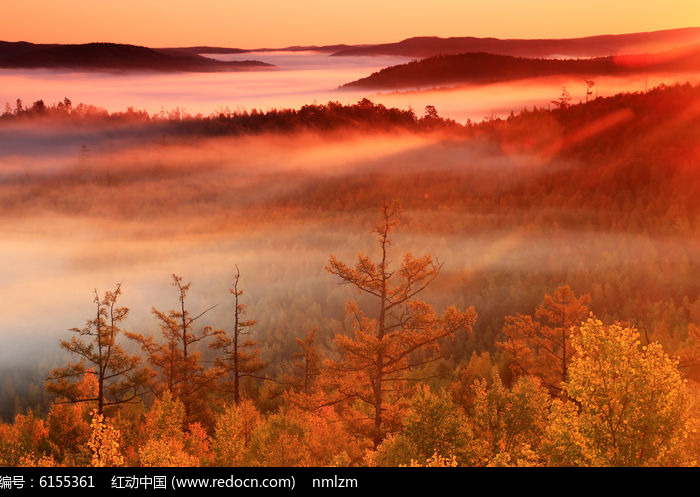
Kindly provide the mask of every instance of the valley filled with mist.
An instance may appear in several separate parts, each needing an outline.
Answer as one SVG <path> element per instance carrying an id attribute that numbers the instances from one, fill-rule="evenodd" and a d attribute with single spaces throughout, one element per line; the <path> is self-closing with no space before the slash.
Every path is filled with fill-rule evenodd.
<path id="1" fill-rule="evenodd" d="M 642 347 L 658 342 L 690 383 L 688 399 L 698 395 L 700 335 L 700 79 L 694 71 L 623 74 L 555 75 L 453 87 L 380 92 L 339 86 L 409 58 L 391 54 L 334 56 L 309 50 L 208 55 L 226 61 L 254 59 L 274 66 L 261 71 L 150 74 L 84 73 L 72 70 L 0 69 L 0 100 L 9 102 L 0 116 L 0 337 L 0 416 L 8 425 L 27 412 L 50 419 L 58 389 L 44 391 L 45 380 L 74 357 L 58 345 L 92 320 L 104 293 L 117 290 L 120 305 L 129 309 L 118 330 L 148 337 L 172 326 L 156 310 L 186 308 L 204 334 L 193 346 L 205 369 L 220 365 L 206 333 L 240 326 L 233 297 L 240 290 L 255 347 L 265 364 L 237 383 L 234 409 L 249 408 L 270 420 L 298 408 L 310 416 L 343 421 L 330 438 L 342 441 L 314 459 L 265 459 L 254 445 L 243 465 L 395 465 L 427 460 L 433 453 L 390 445 L 406 435 L 403 415 L 437 392 L 468 414 L 479 407 L 479 388 L 520 388 L 527 371 L 509 340 L 510 326 L 554 297 L 578 295 L 575 329 L 594 330 L 594 320 L 636 329 Z M 360 253 L 387 262 L 409 283 L 428 281 L 419 298 L 430 306 L 416 326 L 436 330 L 432 308 L 448 324 L 452 305 L 461 310 L 460 331 L 431 338 L 430 349 L 406 344 L 418 366 L 407 366 L 407 387 L 385 408 L 343 411 L 335 396 L 344 391 L 320 370 L 340 366 L 349 346 L 342 337 L 362 337 L 380 319 L 374 270 L 350 264 Z M 183 423 L 196 423 L 215 448 L 221 418 L 232 398 L 215 389 L 205 394 L 182 390 Z M 118 419 L 124 434 L 172 398 L 153 376 L 135 408 Z M 299 348 L 313 329 L 318 384 L 300 386 Z M 470 466 L 498 463 L 498 449 L 481 456 L 457 450 L 439 455 Z M 51 454 L 51 461 L 82 465 L 86 454 L 35 448 L 33 463 Z M 206 449 L 200 459 L 154 460 L 161 465 L 234 464 Z M 653 459 L 652 464 L 687 464 L 700 450 L 692 434 L 677 459 Z M 149 461 L 140 442 L 136 434 L 121 463 L 136 465 Z M 154 354 L 134 336 L 119 341 L 130 354 Z M 529 462 L 556 465 L 559 452 L 542 450 Z M 618 464 L 623 459 L 583 459 L 561 464 Z M 553 399 L 563 387 L 540 380 Z M 371 423 L 347 421 L 359 413 L 368 415 Z M 189 284 L 184 300 L 175 274 Z M 200 457 L 189 445 L 181 457 Z M 402 314 L 395 326 L 409 327 Z M 334 263 L 345 260 L 356 272 Z M 356 300 L 364 315 L 347 302 Z"/>

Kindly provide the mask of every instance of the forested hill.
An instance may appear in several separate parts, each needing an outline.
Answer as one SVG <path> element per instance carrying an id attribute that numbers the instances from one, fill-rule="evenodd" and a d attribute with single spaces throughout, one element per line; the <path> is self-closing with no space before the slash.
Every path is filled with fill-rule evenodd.
<path id="1" fill-rule="evenodd" d="M 43 45 L 24 42 L 0 42 L 0 68 L 63 68 L 87 70 L 141 70 L 164 71 L 214 71 L 237 70 L 268 67 L 271 65 L 258 61 L 246 61 L 224 62 L 192 54 L 156 50 L 141 46 L 111 43 L 97 43 L 62 45 Z"/>
<path id="2" fill-rule="evenodd" d="M 505 119 L 498 118 L 460 125 L 428 114 L 417 120 L 416 129 L 439 131 L 467 147 L 477 147 L 481 144 L 492 154 L 522 159 L 528 166 L 521 169 L 481 169 L 465 159 L 462 167 L 435 171 L 427 176 L 407 166 L 396 165 L 391 174 L 364 177 L 354 180 L 329 178 L 327 184 L 316 182 L 312 188 L 278 199 L 275 207 L 312 209 L 320 212 L 327 208 L 368 209 L 388 190 L 408 208 L 420 210 L 435 206 L 461 210 L 490 220 L 494 212 L 501 213 L 506 227 L 517 226 L 522 220 L 522 209 L 529 211 L 533 218 L 544 219 L 543 226 L 553 221 L 560 228 L 578 229 L 583 225 L 593 225 L 602 230 L 640 230 L 668 234 L 678 227 L 665 216 L 675 216 L 669 204 L 683 204 L 683 214 L 693 219 L 700 214 L 700 171 L 697 160 L 700 150 L 697 138 L 700 133 L 700 86 L 686 85 L 662 86 L 644 93 L 626 93 L 575 105 L 563 103 L 556 109 L 537 108 L 525 109 Z M 539 201 L 567 214 L 552 218 L 541 216 Z M 580 210 L 575 217 L 565 208 L 575 199 Z M 611 204 L 601 210 L 601 197 Z M 636 203 L 633 210 L 628 202 L 631 195 Z M 599 211 L 602 215 L 590 217 L 589 213 Z M 518 184 L 517 189 L 510 189 L 510 184 Z"/>
<path id="3" fill-rule="evenodd" d="M 563 133 L 576 133 L 577 129 L 590 127 L 593 131 L 582 138 L 620 141 L 617 135 L 622 129 L 633 128 L 632 135 L 657 127 L 654 123 L 663 122 L 700 106 L 700 86 L 685 84 L 672 86 L 662 85 L 645 93 L 623 93 L 610 97 L 592 99 L 588 104 L 572 105 L 572 99 L 567 93 L 552 96 L 555 110 L 540 109 L 516 111 L 507 119 L 487 119 L 479 123 L 469 121 L 465 124 L 439 116 L 439 109 L 429 106 L 421 116 L 414 111 L 388 107 L 364 99 L 355 104 L 344 105 L 337 102 L 307 105 L 297 109 L 280 109 L 240 111 L 223 110 L 207 115 L 191 115 L 178 110 L 151 115 L 146 112 L 130 108 L 126 111 L 110 113 L 104 109 L 82 103 L 75 105 L 67 98 L 62 102 L 49 104 L 40 99 L 29 106 L 18 101 L 15 108 L 6 103 L 4 113 L 0 114 L 0 124 L 27 121 L 50 123 L 55 120 L 89 128 L 141 124 L 121 131 L 122 135 L 132 128 L 138 136 L 153 136 L 161 140 L 164 135 L 195 136 L 249 135 L 276 133 L 327 132 L 351 130 L 379 132 L 392 131 L 448 131 L 456 136 L 487 135 L 495 142 L 514 142 L 509 145 L 532 149 L 541 140 L 560 139 Z M 571 145 L 585 141 L 574 136 L 567 142 Z M 534 125 L 533 120 L 546 121 L 547 125 Z M 610 115 L 620 115 L 618 119 L 610 120 Z M 675 134 L 663 135 L 677 138 L 678 129 Z M 646 146 L 635 141 L 634 146 Z"/>
<path id="4" fill-rule="evenodd" d="M 385 68 L 369 76 L 343 85 L 347 88 L 427 88 L 439 86 L 465 84 L 480 84 L 547 76 L 562 75 L 575 75 L 591 78 L 597 76 L 659 71 L 700 71 L 700 45 L 663 53 L 655 54 L 612 56 L 584 59 L 535 59 L 491 54 L 483 52 L 454 55 L 441 55 Z"/>

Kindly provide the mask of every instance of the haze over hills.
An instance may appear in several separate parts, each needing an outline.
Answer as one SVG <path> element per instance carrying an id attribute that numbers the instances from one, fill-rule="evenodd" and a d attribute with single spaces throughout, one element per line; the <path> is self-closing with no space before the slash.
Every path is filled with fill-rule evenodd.
<path id="1" fill-rule="evenodd" d="M 451 55 L 478 52 L 519 57 L 600 57 L 618 54 L 668 50 L 685 45 L 700 43 L 700 27 L 693 27 L 631 34 L 605 35 L 566 39 L 508 39 L 465 37 L 415 37 L 394 43 L 349 45 L 345 44 L 292 46 L 280 48 L 262 48 L 246 49 L 233 47 L 205 46 L 154 48 L 116 43 L 58 44 L 41 44 L 0 41 L 0 68 L 53 68 L 176 71 L 217 71 L 253 69 L 271 65 L 258 61 L 219 61 L 199 55 L 204 54 L 239 54 L 253 52 L 313 51 L 327 53 L 331 56 L 366 56 L 387 55 L 425 58 L 440 55 Z"/>
<path id="2" fill-rule="evenodd" d="M 236 48 L 205 46 L 194 46 L 192 47 L 179 47 L 157 48 L 157 52 L 179 56 L 183 54 L 195 55 L 204 54 L 239 54 L 248 52 L 248 50 Z"/>
<path id="3" fill-rule="evenodd" d="M 335 44 L 322 46 L 312 45 L 303 46 L 297 45 L 280 48 L 260 48 L 248 49 L 206 46 L 180 47 L 162 48 L 156 49 L 161 52 L 175 54 L 179 53 L 194 54 L 235 54 L 255 52 L 302 52 L 311 51 L 332 54 L 347 49 L 362 48 L 372 46 L 370 45 L 357 45 Z"/>
<path id="4" fill-rule="evenodd" d="M 700 42 L 700 27 L 685 28 L 638 33 L 611 35 L 604 35 L 565 39 L 511 39 L 460 37 L 441 38 L 437 37 L 413 37 L 399 42 L 352 47 L 340 50 L 331 55 L 335 56 L 391 55 L 423 58 L 438 55 L 446 55 L 470 52 L 482 52 L 523 57 L 593 57 L 629 53 L 669 50 L 676 47 Z"/>
<path id="5" fill-rule="evenodd" d="M 0 42 L 0 68 L 62 68 L 92 70 L 123 70 L 182 71 L 224 71 L 254 69 L 270 67 L 270 64 L 257 61 L 246 61 L 224 62 L 189 53 L 180 53 L 173 51 L 156 50 L 141 46 L 112 43 L 94 43 L 70 45 L 48 44 L 34 44 L 26 42 Z"/>
<path id="6" fill-rule="evenodd" d="M 604 75 L 612 75 L 654 72 L 673 72 L 700 71 L 700 44 L 657 54 L 627 55 L 609 56 L 584 59 L 537 59 L 491 54 L 482 52 L 437 56 L 385 68 L 369 76 L 343 85 L 346 88 L 359 88 L 392 89 L 426 87 L 455 84 L 479 84 L 558 75 L 578 75 L 589 78 Z"/>
<path id="7" fill-rule="evenodd" d="M 667 50 L 684 45 L 700 43 L 700 26 L 656 31 L 625 34 L 602 35 L 565 39 L 502 39 L 491 37 L 482 38 L 474 37 L 457 37 L 443 38 L 435 36 L 412 37 L 399 42 L 376 44 L 297 45 L 279 48 L 256 48 L 248 49 L 240 48 L 203 46 L 162 48 L 157 50 L 168 53 L 207 54 L 235 54 L 252 52 L 309 51 L 328 53 L 332 56 L 364 56 L 387 55 L 426 58 L 437 55 L 459 54 L 469 52 L 482 52 L 523 57 L 596 57 L 626 53 Z"/>

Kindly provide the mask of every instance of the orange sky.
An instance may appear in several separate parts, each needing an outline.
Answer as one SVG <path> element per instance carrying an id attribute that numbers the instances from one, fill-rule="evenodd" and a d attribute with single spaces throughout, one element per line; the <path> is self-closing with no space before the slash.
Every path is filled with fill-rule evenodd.
<path id="1" fill-rule="evenodd" d="M 700 2 L 696 0 L 586 0 L 573 2 L 558 0 L 357 0 L 341 2 L 332 0 L 73 0 L 1 0 L 3 17 L 0 39 L 8 41 L 79 43 L 94 41 L 107 41 L 140 44 L 156 47 L 206 44 L 246 48 L 279 47 L 297 44 L 369 43 L 396 41 L 416 35 L 523 37 L 564 37 L 644 31 L 681 27 L 700 26 Z"/>

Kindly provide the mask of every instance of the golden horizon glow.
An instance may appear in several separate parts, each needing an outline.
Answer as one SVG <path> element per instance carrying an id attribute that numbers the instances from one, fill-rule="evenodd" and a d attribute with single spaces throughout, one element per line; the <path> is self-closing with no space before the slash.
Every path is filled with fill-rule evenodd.
<path id="1" fill-rule="evenodd" d="M 119 1 L 67 0 L 52 3 L 41 0 L 25 0 L 21 2 L 6 2 L 2 8 L 5 21 L 0 39 L 4 41 L 27 41 L 39 43 L 83 43 L 97 41 L 127 43 L 155 47 L 205 45 L 247 48 L 275 48 L 293 45 L 355 44 L 393 42 L 414 36 L 466 36 L 510 38 L 557 38 L 626 33 L 700 26 L 700 7 L 697 0 L 654 1 L 592 0 L 568 4 L 555 0 L 493 0 L 489 2 L 469 2 L 449 0 L 436 0 L 430 3 L 413 0 L 359 0 L 342 5 L 324 0 L 265 0 L 255 3 L 226 0 L 123 0 Z"/>

